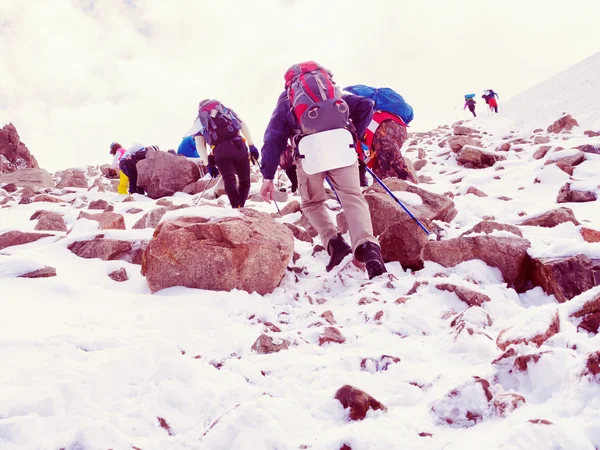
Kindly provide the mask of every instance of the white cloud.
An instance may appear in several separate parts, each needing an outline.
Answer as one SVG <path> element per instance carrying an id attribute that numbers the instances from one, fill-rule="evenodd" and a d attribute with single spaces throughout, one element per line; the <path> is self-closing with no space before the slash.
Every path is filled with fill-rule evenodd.
<path id="1" fill-rule="evenodd" d="M 0 0 L 0 125 L 11 120 L 42 166 L 52 169 L 108 162 L 108 144 L 116 139 L 126 146 L 135 141 L 167 148 L 176 147 L 193 120 L 199 99 L 215 96 L 240 113 L 249 123 L 256 140 L 260 140 L 282 84 L 284 70 L 292 63 L 313 58 L 332 69 L 340 85 L 359 83 L 393 86 L 415 107 L 414 129 L 427 129 L 462 117 L 462 94 L 493 87 L 504 100 L 597 51 L 595 25 L 600 9 L 598 0 L 573 0 L 567 5 L 557 0 L 463 0 L 456 2 L 437 0 L 402 2 L 398 0 L 232 0 L 228 1 L 168 0 L 31 0 L 27 2 Z"/>

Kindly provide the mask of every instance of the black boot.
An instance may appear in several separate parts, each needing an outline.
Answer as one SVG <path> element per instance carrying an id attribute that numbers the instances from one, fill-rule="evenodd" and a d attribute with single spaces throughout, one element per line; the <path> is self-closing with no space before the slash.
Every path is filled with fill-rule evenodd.
<path id="1" fill-rule="evenodd" d="M 365 263 L 369 279 L 373 279 L 375 277 L 387 272 L 381 253 L 380 247 L 378 245 L 371 242 L 367 242 L 356 248 L 355 256 L 358 261 Z"/>
<path id="2" fill-rule="evenodd" d="M 339 265 L 346 256 L 352 253 L 351 247 L 345 242 L 342 236 L 338 233 L 336 237 L 329 240 L 328 246 L 328 252 L 330 256 L 330 260 L 326 267 L 327 272 L 331 271 L 335 266 Z"/>
<path id="3" fill-rule="evenodd" d="M 363 165 L 359 165 L 359 182 L 361 187 L 368 187 L 368 181 L 366 177 L 366 170 L 364 166 Z"/>

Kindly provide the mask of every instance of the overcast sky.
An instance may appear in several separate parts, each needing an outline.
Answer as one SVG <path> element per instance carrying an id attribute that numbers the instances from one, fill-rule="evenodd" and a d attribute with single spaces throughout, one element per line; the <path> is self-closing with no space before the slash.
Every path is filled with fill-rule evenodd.
<path id="1" fill-rule="evenodd" d="M 245 0 L 0 0 L 0 126 L 12 121 L 41 166 L 50 170 L 109 162 L 108 145 L 115 140 L 127 147 L 134 142 L 159 145 L 163 149 L 176 148 L 195 117 L 199 100 L 208 97 L 219 98 L 248 121 L 255 140 L 261 142 L 264 130 L 283 84 L 283 74 L 289 65 L 312 58 L 331 69 L 339 85 L 362 83 L 395 88 L 416 109 L 412 130 L 425 130 L 463 118 L 463 94 L 493 88 L 505 100 L 600 50 L 598 23 L 600 0 Z"/>

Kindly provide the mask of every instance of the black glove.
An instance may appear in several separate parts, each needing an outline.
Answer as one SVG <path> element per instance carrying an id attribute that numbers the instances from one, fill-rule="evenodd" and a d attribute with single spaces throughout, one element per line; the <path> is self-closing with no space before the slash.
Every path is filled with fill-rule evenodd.
<path id="1" fill-rule="evenodd" d="M 250 155 L 252 160 L 253 164 L 257 164 L 260 156 L 259 153 L 258 149 L 253 145 L 250 145 L 249 148 Z"/>
<path id="2" fill-rule="evenodd" d="M 216 166 L 214 155 L 213 156 L 212 154 L 208 156 L 208 161 L 207 168 L 208 172 L 212 178 L 216 178 L 219 174 L 219 170 Z"/>

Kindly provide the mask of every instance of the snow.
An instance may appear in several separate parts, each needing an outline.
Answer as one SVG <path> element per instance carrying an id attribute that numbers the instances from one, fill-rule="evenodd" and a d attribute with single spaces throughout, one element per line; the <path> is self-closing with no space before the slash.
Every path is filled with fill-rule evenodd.
<path id="1" fill-rule="evenodd" d="M 583 450 L 600 448 L 600 385 L 583 376 L 587 354 L 600 348 L 600 337 L 580 332 L 569 315 L 600 292 L 599 286 L 561 305 L 538 286 L 521 294 L 507 287 L 500 270 L 475 259 L 448 269 L 428 261 L 420 272 L 404 271 L 397 262 L 387 264 L 389 275 L 370 281 L 348 256 L 332 273 L 325 272 L 326 252 L 313 253 L 313 244 L 295 241 L 299 274 L 288 272 L 274 293 L 263 296 L 242 291 L 217 292 L 175 287 L 151 294 L 138 264 L 78 258 L 67 249 L 70 243 L 103 234 L 107 238 L 133 241 L 150 240 L 154 229 L 131 230 L 143 214 L 157 207 L 154 200 L 138 195 L 124 204 L 116 193 L 72 189 L 76 192 L 60 197 L 73 204 L 36 203 L 17 205 L 18 197 L 1 211 L 0 233 L 12 230 L 33 231 L 36 222 L 28 219 L 39 208 L 62 213 L 70 233 L 0 250 L 0 359 L 5 362 L 0 373 L 0 449 L 206 449 L 291 450 L 300 448 L 338 450 L 345 444 L 355 450 L 500 448 L 515 450 L 557 448 Z M 452 130 L 421 140 L 428 163 L 418 174 L 432 177 L 433 183 L 418 185 L 434 193 L 453 193 L 458 215 L 445 229 L 447 239 L 459 236 L 486 216 L 513 225 L 562 205 L 571 208 L 583 225 L 595 229 L 600 222 L 599 202 L 556 204 L 556 195 L 570 176 L 544 161 L 574 154 L 573 146 L 600 141 L 583 135 L 585 125 L 566 135 L 548 135 L 551 147 L 566 147 L 540 160 L 533 159 L 537 144 L 513 144 L 524 151 L 502 152 L 508 159 L 488 169 L 465 169 L 436 144 Z M 503 104 L 503 114 L 475 119 L 466 124 L 486 131 L 481 142 L 488 152 L 519 136 L 532 142 L 531 131 L 549 126 L 562 112 L 565 97 L 570 99 L 567 110 L 584 125 L 599 120 L 586 86 L 593 86 L 597 95 L 600 54 Z M 600 243 L 590 244 L 581 239 L 581 226 L 565 223 L 552 228 L 519 226 L 534 258 L 583 254 L 600 259 Z M 561 330 L 539 347 L 521 342 L 514 347 L 520 356 L 545 352 L 522 373 L 511 372 L 512 361 L 491 364 L 503 354 L 495 342 L 503 329 L 503 340 L 529 338 L 545 332 L 558 310 Z M 371 410 L 363 421 L 351 423 L 334 393 L 346 383 L 362 389 L 387 406 L 387 412 Z M 97 221 L 76 218 L 90 200 L 105 199 L 125 216 L 126 230 L 99 230 Z M 503 417 L 493 414 L 479 387 L 471 382 L 475 375 L 489 381 L 493 395 L 512 393 L 524 396 L 526 403 Z M 229 207 L 219 208 L 214 200 L 200 200 L 198 206 L 167 212 L 161 222 L 179 217 L 200 216 L 218 220 L 240 214 Z M 264 322 L 271 322 L 282 330 L 271 337 L 290 340 L 289 350 L 263 355 L 250 350 L 256 338 L 266 331 Z M 573 188 L 598 190 L 599 156 L 587 154 L 585 162 L 575 168 Z M 433 404 L 445 412 L 479 412 L 486 419 L 470 427 L 451 428 L 431 412 Z M 436 289 L 438 283 L 449 283 L 487 294 L 491 301 L 471 309 L 454 294 Z M 337 327 L 347 342 L 318 346 L 324 326 Z M 26 280 L 15 276 L 47 266 L 56 267 L 57 277 Z M 419 195 L 396 191 L 398 198 L 413 208 L 423 203 Z M 249 201 L 247 206 L 270 214 L 277 212 L 273 204 Z M 179 193 L 169 199 L 176 205 L 191 204 L 198 197 Z M 124 267 L 129 280 L 118 284 L 106 275 Z M 457 404 L 447 393 L 462 386 L 468 386 Z M 461 313 L 463 322 L 474 334 L 450 325 Z M 477 187 L 489 197 L 465 195 L 469 185 Z M 275 220 L 292 224 L 302 216 L 296 213 Z M 328 212 L 334 220 L 338 202 L 329 199 Z M 336 323 L 332 326 L 321 315 L 330 310 Z M 407 295 L 416 282 L 422 283 L 413 295 Z M 492 235 L 513 237 L 511 233 L 496 231 Z M 144 210 L 137 214 L 127 213 L 132 207 Z M 549 420 L 551 424 L 529 422 L 538 419 Z"/>

